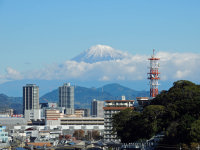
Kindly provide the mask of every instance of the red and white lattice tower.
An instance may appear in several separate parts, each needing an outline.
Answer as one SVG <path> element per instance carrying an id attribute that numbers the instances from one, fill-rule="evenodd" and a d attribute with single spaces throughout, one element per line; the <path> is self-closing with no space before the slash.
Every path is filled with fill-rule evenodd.
<path id="1" fill-rule="evenodd" d="M 153 50 L 153 55 L 147 60 L 150 60 L 150 72 L 148 74 L 148 78 L 150 81 L 150 97 L 154 98 L 155 97 L 158 95 L 158 90 L 159 82 L 160 76 L 159 78 L 160 72 L 158 71 L 159 69 L 159 62 L 160 58 L 156 58 L 154 54 L 155 50 Z"/>

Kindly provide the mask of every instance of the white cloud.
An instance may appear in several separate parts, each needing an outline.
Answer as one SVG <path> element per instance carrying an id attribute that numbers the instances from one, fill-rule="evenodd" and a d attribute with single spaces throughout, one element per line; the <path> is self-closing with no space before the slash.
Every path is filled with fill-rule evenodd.
<path id="1" fill-rule="evenodd" d="M 103 81 L 109 81 L 110 80 L 109 77 L 105 76 L 102 77 L 98 80 Z"/>
<path id="2" fill-rule="evenodd" d="M 127 58 L 120 60 L 105 61 L 97 62 L 93 63 L 79 62 L 68 60 L 61 64 L 52 64 L 47 66 L 42 69 L 33 71 L 29 70 L 25 72 L 20 72 L 10 67 L 6 68 L 5 75 L 0 75 L 1 80 L 6 80 L 29 79 L 49 79 L 47 80 L 55 79 L 59 79 L 70 80 L 74 79 L 87 81 L 92 80 L 110 81 L 119 80 L 147 80 L 147 74 L 149 71 L 149 63 L 148 58 L 151 56 L 143 55 L 128 55 Z M 199 68 L 200 64 L 200 54 L 188 53 L 176 53 L 160 52 L 155 56 L 160 57 L 160 64 L 161 80 L 177 80 L 181 79 L 194 80 L 199 81 L 200 72 Z"/>
<path id="3" fill-rule="evenodd" d="M 198 81 L 199 80 L 200 72 L 198 68 L 200 65 L 200 54 L 190 53 L 170 53 L 162 52 L 157 55 L 161 57 L 160 61 L 161 67 L 160 69 L 161 73 L 161 78 L 162 80 L 162 75 L 164 80 L 170 80 L 168 79 L 178 80 L 183 79 L 190 80 L 194 80 Z"/>
<path id="4" fill-rule="evenodd" d="M 6 71 L 6 75 L 4 76 L 3 77 L 9 80 L 10 79 L 16 79 L 14 80 L 22 79 L 23 78 L 21 74 L 19 74 L 21 73 L 16 70 L 10 67 L 7 67 L 5 71 Z"/>
<path id="5" fill-rule="evenodd" d="M 185 71 L 178 70 L 175 75 L 176 78 L 181 79 L 186 77 L 191 73 L 190 70 L 183 70 Z"/>

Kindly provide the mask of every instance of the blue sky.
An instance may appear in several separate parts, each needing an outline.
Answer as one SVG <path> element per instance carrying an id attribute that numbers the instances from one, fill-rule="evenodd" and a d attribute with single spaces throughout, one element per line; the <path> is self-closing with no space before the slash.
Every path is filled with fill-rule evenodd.
<path id="1" fill-rule="evenodd" d="M 30 70 L 39 70 L 52 65 L 62 63 L 76 56 L 93 45 L 101 44 L 110 46 L 116 49 L 135 55 L 151 55 L 153 47 L 159 52 L 178 53 L 189 53 L 199 54 L 200 48 L 200 16 L 200 0 L 195 0 L 191 1 L 185 0 L 169 0 L 165 1 L 157 0 L 73 0 L 36 0 L 32 1 L 22 0 L 0 0 L 0 74 L 1 80 L 7 80 L 3 78 L 8 70 L 24 73 Z"/>

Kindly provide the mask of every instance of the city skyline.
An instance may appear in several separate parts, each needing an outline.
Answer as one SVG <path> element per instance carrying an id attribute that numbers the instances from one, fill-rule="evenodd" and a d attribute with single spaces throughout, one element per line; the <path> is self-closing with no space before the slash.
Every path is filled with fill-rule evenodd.
<path id="1" fill-rule="evenodd" d="M 96 81 L 103 82 L 130 82 L 147 80 L 148 64 L 147 59 L 152 55 L 152 49 L 156 49 L 157 56 L 161 58 L 161 80 L 168 82 L 184 79 L 190 80 L 199 83 L 199 72 L 197 68 L 200 64 L 199 43 L 200 36 L 198 27 L 200 23 L 199 15 L 200 11 L 198 7 L 200 3 L 199 1 L 159 1 L 155 0 L 151 1 L 108 1 L 77 1 L 28 1 L 21 1 L 0 1 L 0 15 L 1 19 L 0 32 L 0 50 L 1 54 L 0 65 L 0 83 L 4 83 L 9 81 L 28 80 L 65 80 L 69 82 L 76 82 L 76 84 L 83 81 L 88 82 Z M 95 45 L 105 45 L 127 54 L 131 57 L 115 62 L 103 62 L 93 63 L 75 62 L 70 60 Z"/>

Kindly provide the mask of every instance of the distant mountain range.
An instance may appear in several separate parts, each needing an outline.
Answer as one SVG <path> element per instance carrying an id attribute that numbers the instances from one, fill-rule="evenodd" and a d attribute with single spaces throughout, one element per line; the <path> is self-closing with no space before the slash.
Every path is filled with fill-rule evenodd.
<path id="1" fill-rule="evenodd" d="M 149 96 L 149 92 L 145 91 L 136 91 L 126 87 L 119 84 L 113 83 L 115 84 L 108 84 L 99 88 L 88 88 L 79 86 L 75 86 L 75 108 L 90 108 L 91 101 L 94 99 L 101 100 L 120 100 L 122 95 L 126 96 L 126 99 L 129 100 L 135 100 L 136 97 L 141 96 Z M 2 110 L 6 108 L 10 108 L 14 109 L 16 113 L 22 113 L 22 97 L 8 97 L 7 95 L 1 94 L 0 95 L 0 110 Z M 40 102 L 46 102 L 47 99 L 50 102 L 58 102 L 58 89 L 56 89 L 52 91 L 47 93 L 40 97 Z"/>
<path id="2" fill-rule="evenodd" d="M 125 96 L 127 100 L 134 100 L 137 98 L 135 97 L 145 96 L 149 97 L 149 92 L 145 91 L 136 91 L 129 88 L 123 86 L 119 84 L 113 83 L 115 84 L 108 84 L 99 88 L 88 88 L 79 86 L 75 86 L 75 107 L 78 108 L 89 108 L 92 100 L 94 99 L 101 100 L 121 100 L 121 96 L 123 95 Z M 50 102 L 58 102 L 58 89 L 56 89 L 44 95 L 40 98 L 41 102 L 44 102 L 44 99 L 48 100 Z"/>

